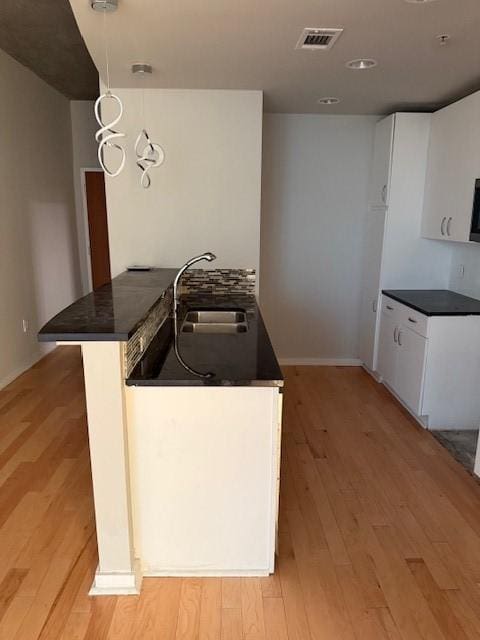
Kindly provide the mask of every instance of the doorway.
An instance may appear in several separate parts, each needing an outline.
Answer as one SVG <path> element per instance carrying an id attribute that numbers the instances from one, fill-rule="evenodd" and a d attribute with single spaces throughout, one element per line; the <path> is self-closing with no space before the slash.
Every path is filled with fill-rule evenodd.
<path id="1" fill-rule="evenodd" d="M 84 172 L 89 242 L 89 250 L 92 284 L 94 290 L 111 281 L 109 246 L 108 227 L 104 174 L 103 171 L 86 171 Z"/>

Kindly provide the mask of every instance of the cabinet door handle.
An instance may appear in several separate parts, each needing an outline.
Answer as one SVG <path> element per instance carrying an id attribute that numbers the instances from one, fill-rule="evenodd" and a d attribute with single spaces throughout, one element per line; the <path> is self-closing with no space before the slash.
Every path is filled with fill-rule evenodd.
<path id="1" fill-rule="evenodd" d="M 443 217 L 441 224 L 441 235 L 444 236 L 445 236 L 445 225 L 447 218 L 445 217 Z"/>
<path id="2" fill-rule="evenodd" d="M 383 204 L 386 204 L 387 198 L 387 185 L 384 185 L 382 189 L 382 200 Z"/>
<path id="3" fill-rule="evenodd" d="M 377 311 L 377 302 L 375 299 L 372 303 L 372 309 L 375 314 Z"/>
<path id="4" fill-rule="evenodd" d="M 417 320 L 410 317 L 408 318 L 409 322 L 414 323 L 416 324 L 417 322 Z"/>
<path id="5" fill-rule="evenodd" d="M 394 342 L 397 343 L 398 333 L 398 329 L 399 328 L 395 327 L 394 332 Z"/>
<path id="6" fill-rule="evenodd" d="M 386 305 L 386 308 L 391 311 L 395 310 L 392 308 L 394 307 L 392 307 L 388 305 Z"/>
<path id="7" fill-rule="evenodd" d="M 451 229 L 452 217 L 449 217 L 448 220 L 446 228 L 446 232 L 448 236 L 451 236 Z"/>
<path id="8" fill-rule="evenodd" d="M 399 346 L 402 346 L 401 338 L 402 332 L 401 330 L 398 331 L 397 342 Z"/>

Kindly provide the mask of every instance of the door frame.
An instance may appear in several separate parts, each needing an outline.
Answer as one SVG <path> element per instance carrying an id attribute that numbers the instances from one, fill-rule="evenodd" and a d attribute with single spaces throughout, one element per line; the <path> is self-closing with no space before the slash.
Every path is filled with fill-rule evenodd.
<path id="1" fill-rule="evenodd" d="M 88 172 L 103 172 L 102 168 L 96 167 L 89 168 L 83 166 L 80 170 L 80 174 L 82 197 L 82 221 L 83 225 L 85 242 L 84 250 L 85 260 L 87 267 L 87 276 L 89 292 L 93 291 L 93 282 L 91 262 L 90 235 L 88 217 L 88 211 L 85 174 Z M 107 219 L 107 226 L 108 224 L 108 217 Z"/>

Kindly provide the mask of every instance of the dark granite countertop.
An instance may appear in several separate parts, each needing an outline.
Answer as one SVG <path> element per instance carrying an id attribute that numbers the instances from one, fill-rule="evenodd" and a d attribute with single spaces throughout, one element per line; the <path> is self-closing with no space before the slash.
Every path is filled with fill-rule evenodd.
<path id="1" fill-rule="evenodd" d="M 125 272 L 117 276 L 109 283 L 80 299 L 59 313 L 40 330 L 38 337 L 41 342 L 62 341 L 125 341 L 130 338 L 165 291 L 173 283 L 177 269 L 153 269 L 145 272 L 136 271 Z"/>
<path id="2" fill-rule="evenodd" d="M 382 290 L 383 294 L 427 316 L 457 316 L 480 315 L 480 300 L 472 298 L 447 290 Z"/>
<path id="3" fill-rule="evenodd" d="M 256 301 L 255 297 L 243 295 L 215 296 L 210 295 L 204 296 L 194 295 L 183 297 L 181 307 L 178 314 L 178 326 L 180 330 L 186 311 L 198 308 L 208 308 L 245 310 L 247 314 L 248 331 L 244 333 L 234 334 L 196 334 L 179 332 L 178 351 L 185 365 L 190 369 L 203 374 L 209 373 L 214 374 L 208 378 L 197 376 L 182 365 L 175 351 L 173 318 L 169 318 L 160 329 L 142 358 L 126 381 L 128 386 L 283 386 L 283 377 Z"/>

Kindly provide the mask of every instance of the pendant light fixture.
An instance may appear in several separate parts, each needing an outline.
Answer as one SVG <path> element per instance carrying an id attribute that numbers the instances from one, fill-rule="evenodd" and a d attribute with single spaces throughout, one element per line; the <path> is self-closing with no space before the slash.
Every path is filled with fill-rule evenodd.
<path id="1" fill-rule="evenodd" d="M 106 175 L 113 177 L 118 176 L 122 171 L 125 165 L 126 159 L 126 151 L 118 142 L 120 139 L 125 137 L 125 133 L 117 132 L 115 128 L 121 119 L 123 114 L 123 105 L 121 100 L 117 95 L 112 93 L 110 87 L 109 52 L 106 25 L 106 14 L 115 10 L 118 7 L 116 1 L 110 0 L 98 0 L 90 4 L 94 10 L 103 12 L 103 36 L 105 48 L 106 75 L 107 87 L 106 92 L 99 96 L 95 103 L 94 110 L 95 116 L 100 128 L 95 134 L 95 138 L 98 144 L 98 157 L 99 163 Z M 108 102 L 113 103 L 117 109 L 117 115 L 109 122 L 102 121 L 102 106 Z M 120 154 L 120 159 L 115 169 L 107 166 L 105 157 L 107 149 L 115 149 L 117 153 L 116 155 Z"/>
<path id="2" fill-rule="evenodd" d="M 150 187 L 151 183 L 151 178 L 149 174 L 150 170 L 161 166 L 165 160 L 165 153 L 162 147 L 158 144 L 151 141 L 147 132 L 144 128 L 138 136 L 135 145 L 135 151 L 137 158 L 137 165 L 142 172 L 140 180 L 141 186 L 146 189 Z"/>
<path id="3" fill-rule="evenodd" d="M 146 128 L 143 128 L 137 137 L 135 144 L 135 152 L 137 159 L 136 163 L 141 171 L 140 184 L 144 189 L 148 189 L 151 185 L 151 181 L 150 170 L 157 168 L 163 164 L 165 160 L 165 152 L 160 144 L 152 142 Z M 132 74 L 144 77 L 152 74 L 152 69 L 151 65 L 140 63 L 136 63 L 132 65 Z M 145 115 L 145 90 L 142 88 L 141 116 L 144 124 L 146 120 Z"/>

